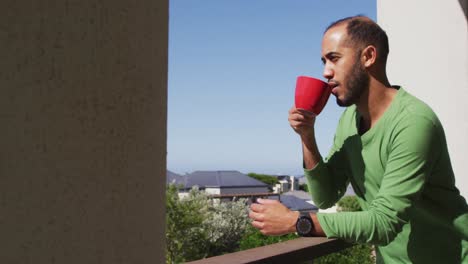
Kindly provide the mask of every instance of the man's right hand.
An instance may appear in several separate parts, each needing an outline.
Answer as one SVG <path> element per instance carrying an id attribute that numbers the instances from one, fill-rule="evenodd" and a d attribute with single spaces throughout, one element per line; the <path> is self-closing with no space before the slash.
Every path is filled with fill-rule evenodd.
<path id="1" fill-rule="evenodd" d="M 291 126 L 294 130 L 294 131 L 300 135 L 302 139 L 307 138 L 314 135 L 314 127 L 316 116 L 314 113 L 303 109 L 293 107 L 289 110 L 289 114 L 288 119 Z"/>
<path id="2" fill-rule="evenodd" d="M 302 141 L 303 151 L 304 168 L 309 169 L 314 168 L 321 158 L 320 154 L 317 147 L 315 139 L 315 134 L 314 130 L 316 115 L 311 112 L 306 110 L 293 107 L 289 111 L 289 115 L 288 119 L 290 124 L 294 131 L 300 135 Z"/>

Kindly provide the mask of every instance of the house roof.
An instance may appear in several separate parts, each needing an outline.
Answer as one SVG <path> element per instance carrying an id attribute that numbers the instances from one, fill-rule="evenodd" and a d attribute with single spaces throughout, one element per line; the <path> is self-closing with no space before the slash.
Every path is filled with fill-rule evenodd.
<path id="1" fill-rule="evenodd" d="M 308 192 L 297 190 L 292 190 L 294 191 L 289 191 L 282 194 L 282 195 L 287 196 L 293 196 L 303 200 L 311 200 L 311 196 Z"/>
<path id="2" fill-rule="evenodd" d="M 196 171 L 185 176 L 187 181 L 185 187 L 187 188 L 191 188 L 196 185 L 200 187 L 218 187 L 222 188 L 237 187 L 267 187 L 268 185 L 249 176 L 241 173 L 238 171 L 225 170 L 227 171 Z"/>
<path id="3" fill-rule="evenodd" d="M 315 205 L 311 203 L 311 198 L 310 194 L 304 191 L 296 190 L 292 191 L 290 191 L 283 193 L 280 197 L 281 202 L 287 207 L 291 209 L 291 210 L 308 211 L 317 211 L 318 209 Z"/>
<path id="4" fill-rule="evenodd" d="M 318 209 L 316 206 L 310 203 L 305 200 L 292 195 L 281 195 L 280 198 L 281 203 L 285 205 L 287 207 L 292 210 L 305 211 L 317 211 Z"/>
<path id="5" fill-rule="evenodd" d="M 272 176 L 277 178 L 278 179 L 285 179 L 290 180 L 291 177 L 295 177 L 291 175 L 272 175 Z"/>
<path id="6" fill-rule="evenodd" d="M 185 177 L 183 176 L 168 170 L 166 172 L 166 184 L 170 184 L 183 185 L 185 186 Z"/>

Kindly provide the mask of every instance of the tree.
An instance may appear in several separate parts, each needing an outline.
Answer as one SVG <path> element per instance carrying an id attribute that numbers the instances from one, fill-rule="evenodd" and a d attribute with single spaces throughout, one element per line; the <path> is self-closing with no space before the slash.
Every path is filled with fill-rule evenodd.
<path id="1" fill-rule="evenodd" d="M 278 178 L 270 175 L 253 173 L 248 173 L 248 177 L 249 176 L 258 180 L 264 183 L 269 185 L 269 190 L 271 191 L 273 190 L 272 187 L 279 183 Z"/>
<path id="2" fill-rule="evenodd" d="M 187 197 L 180 199 L 178 195 L 178 190 L 176 186 L 171 184 L 166 189 L 166 263 L 178 263 L 189 261 L 236 251 L 248 225 L 249 225 L 248 210 L 245 199 L 233 202 L 219 203 L 213 201 L 206 193 L 195 188 L 192 189 Z"/>
<path id="3" fill-rule="evenodd" d="M 166 189 L 166 263 L 180 263 L 189 260 L 194 260 L 202 258 L 206 256 L 206 243 L 207 237 L 203 226 L 204 216 L 208 211 L 208 198 L 201 193 L 194 189 L 190 193 L 188 199 L 179 199 L 178 193 L 178 189 L 176 185 L 171 184 Z"/>
<path id="4" fill-rule="evenodd" d="M 239 246 L 239 243 L 244 235 L 250 223 L 248 216 L 247 199 L 241 199 L 238 201 L 226 202 L 214 204 L 203 224 L 207 231 L 209 243 L 208 257 L 219 255 L 236 251 Z"/>

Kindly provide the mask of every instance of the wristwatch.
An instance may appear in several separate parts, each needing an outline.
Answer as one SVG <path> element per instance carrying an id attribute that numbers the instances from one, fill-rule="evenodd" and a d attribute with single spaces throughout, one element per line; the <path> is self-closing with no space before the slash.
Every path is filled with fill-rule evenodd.
<path id="1" fill-rule="evenodd" d="M 313 236 L 312 232 L 314 229 L 314 225 L 309 213 L 310 212 L 300 212 L 300 214 L 297 220 L 296 225 L 296 230 L 298 234 L 299 235 L 303 237 L 309 237 Z"/>

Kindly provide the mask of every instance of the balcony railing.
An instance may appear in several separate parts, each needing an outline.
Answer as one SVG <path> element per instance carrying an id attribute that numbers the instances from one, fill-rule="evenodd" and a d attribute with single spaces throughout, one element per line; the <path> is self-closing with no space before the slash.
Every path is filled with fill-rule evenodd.
<path id="1" fill-rule="evenodd" d="M 187 263 L 194 264 L 217 264 L 221 263 L 225 264 L 258 263 L 288 263 L 290 264 L 313 260 L 313 259 L 336 252 L 354 245 L 337 239 L 329 239 L 321 237 L 311 237 L 309 238 L 300 238 L 279 243 L 251 249 L 223 255 L 194 261 Z"/>

